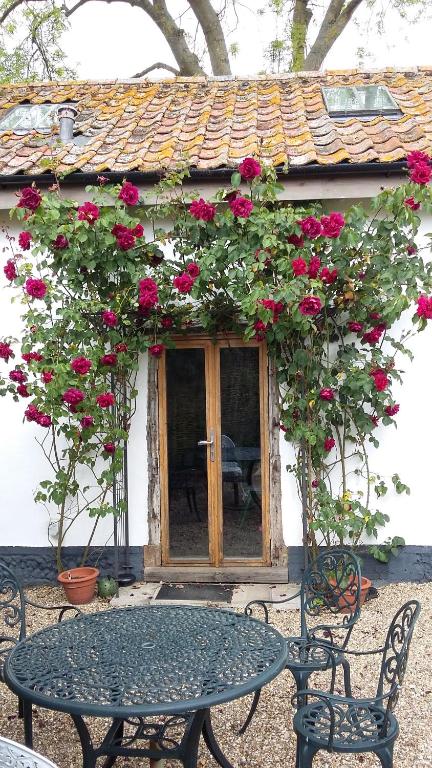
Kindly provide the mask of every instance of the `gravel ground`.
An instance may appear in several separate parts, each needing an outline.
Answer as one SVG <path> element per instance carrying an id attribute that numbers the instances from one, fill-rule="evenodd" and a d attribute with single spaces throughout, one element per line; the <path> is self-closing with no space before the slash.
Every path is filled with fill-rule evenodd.
<path id="1" fill-rule="evenodd" d="M 378 647 L 384 638 L 387 627 L 397 608 L 408 599 L 417 598 L 422 604 L 422 611 L 415 629 L 404 687 L 396 712 L 400 725 L 400 736 L 395 745 L 395 768 L 432 768 L 432 729 L 430 723 L 432 703 L 432 666 L 430 644 L 430 631 L 432 615 L 432 583 L 424 584 L 396 584 L 381 588 L 379 599 L 371 601 L 364 607 L 360 620 L 353 633 L 350 647 L 361 649 Z M 235 767 L 243 768 L 288 768 L 295 763 L 295 741 L 291 726 L 292 713 L 290 698 L 294 691 L 293 680 L 288 672 L 284 672 L 263 690 L 261 701 L 255 716 L 245 736 L 239 737 L 235 733 L 248 711 L 250 697 L 213 710 L 215 731 L 222 747 Z M 64 768 L 78 768 L 82 765 L 80 745 L 69 717 L 56 712 L 34 708 L 34 748 Z M 23 742 L 23 724 L 17 717 L 17 700 L 5 685 L 0 685 L 0 735 Z M 369 659 L 355 659 L 352 665 L 354 695 L 364 695 L 372 692 L 377 683 L 378 669 L 376 661 Z M 315 768 L 354 767 L 371 768 L 379 765 L 378 760 L 372 755 L 342 756 L 319 752 L 314 761 Z M 298 634 L 299 611 L 271 612 L 271 622 L 286 635 Z M 48 604 L 64 600 L 57 588 L 33 588 L 27 592 L 31 599 Z M 52 622 L 52 613 L 32 611 L 28 616 L 28 628 L 31 633 Z M 149 765 L 147 760 L 119 759 L 115 762 L 118 768 Z M 216 765 L 201 746 L 199 768 L 212 768 Z M 106 609 L 109 603 L 98 598 L 94 603 L 82 609 L 88 612 Z M 90 728 L 96 742 L 102 731 L 102 721 L 93 718 Z M 325 690 L 326 679 L 318 676 L 311 682 Z M 178 762 L 165 762 L 166 768 L 177 768 Z M 338 677 L 337 688 L 342 693 L 341 681 Z"/>

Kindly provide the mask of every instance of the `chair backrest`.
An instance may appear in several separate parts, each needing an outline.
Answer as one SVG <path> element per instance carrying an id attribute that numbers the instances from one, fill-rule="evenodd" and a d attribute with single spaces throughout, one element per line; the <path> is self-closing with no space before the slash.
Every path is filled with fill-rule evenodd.
<path id="1" fill-rule="evenodd" d="M 25 604 L 24 595 L 20 583 L 10 568 L 0 561 L 0 673 L 3 666 L 5 656 L 14 645 L 25 636 Z"/>
<path id="2" fill-rule="evenodd" d="M 358 558 L 349 549 L 340 548 L 322 552 L 305 571 L 301 585 L 301 636 L 329 643 L 340 648 L 346 647 L 353 627 L 360 614 L 361 569 Z"/>
<path id="3" fill-rule="evenodd" d="M 406 670 L 412 634 L 421 609 L 420 603 L 414 599 L 405 603 L 396 613 L 389 627 L 384 648 L 377 691 L 377 698 L 387 694 L 386 715 L 382 729 L 385 731 L 388 719 L 388 714 L 393 711 L 398 699 L 400 690 Z"/>

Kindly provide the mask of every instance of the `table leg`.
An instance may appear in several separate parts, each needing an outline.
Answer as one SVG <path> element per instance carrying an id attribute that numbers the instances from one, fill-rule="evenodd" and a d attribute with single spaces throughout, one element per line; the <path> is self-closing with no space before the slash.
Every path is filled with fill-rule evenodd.
<path id="1" fill-rule="evenodd" d="M 233 768 L 233 767 L 220 748 L 216 740 L 212 726 L 211 719 L 210 710 L 206 710 L 204 723 L 203 726 L 203 736 L 207 747 L 214 758 L 221 768 Z"/>
<path id="2" fill-rule="evenodd" d="M 73 721 L 77 730 L 80 740 L 82 749 L 83 761 L 83 768 L 96 768 L 96 755 L 88 729 L 82 717 L 77 715 L 71 715 Z"/>
<path id="3" fill-rule="evenodd" d="M 150 758 L 150 768 L 164 768 L 165 764 L 165 760 L 163 759 L 158 759 Z M 150 741 L 149 746 L 150 749 L 154 749 L 157 750 L 158 746 L 157 742 Z"/>

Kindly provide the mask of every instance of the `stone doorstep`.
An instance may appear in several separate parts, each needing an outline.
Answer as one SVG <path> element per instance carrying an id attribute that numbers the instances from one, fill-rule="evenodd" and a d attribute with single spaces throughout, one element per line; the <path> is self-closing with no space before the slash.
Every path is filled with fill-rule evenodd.
<path id="1" fill-rule="evenodd" d="M 254 600 L 283 600 L 298 591 L 298 585 L 288 584 L 269 585 L 265 584 L 239 584 L 234 587 L 231 602 L 204 601 L 208 604 L 223 608 L 244 608 L 247 603 Z M 149 582 L 138 586 L 120 587 L 119 596 L 112 598 L 111 605 L 117 608 L 138 605 L 161 604 L 184 605 L 201 605 L 201 601 L 191 600 L 157 600 L 157 595 L 163 582 Z M 278 606 L 278 610 L 300 609 L 300 602 L 298 597 Z"/>

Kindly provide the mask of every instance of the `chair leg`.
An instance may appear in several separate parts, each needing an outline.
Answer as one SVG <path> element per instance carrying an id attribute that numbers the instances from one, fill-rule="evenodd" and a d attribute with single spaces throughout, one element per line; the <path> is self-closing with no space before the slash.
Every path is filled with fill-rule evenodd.
<path id="1" fill-rule="evenodd" d="M 31 749 L 33 746 L 33 739 L 32 716 L 32 707 L 31 703 L 27 701 L 22 702 L 24 725 L 24 738 L 26 746 Z"/>
<path id="2" fill-rule="evenodd" d="M 244 723 L 238 732 L 238 735 L 243 735 L 248 727 L 253 717 L 259 702 L 261 692 L 261 688 L 254 693 L 254 696 L 250 710 Z"/>
<path id="3" fill-rule="evenodd" d="M 307 688 L 309 678 L 311 673 L 309 672 L 301 672 L 295 671 L 292 668 L 291 671 L 295 680 L 296 684 L 297 691 L 299 691 Z M 297 709 L 299 709 L 307 704 L 306 697 L 302 697 L 297 699 Z"/>
<path id="4" fill-rule="evenodd" d="M 379 759 L 381 763 L 382 768 L 393 768 L 393 743 L 387 747 L 377 750 L 373 750 Z"/>
<path id="5" fill-rule="evenodd" d="M 237 483 L 233 483 L 234 495 L 234 501 L 235 507 L 238 507 L 239 505 L 239 484 Z"/>
<path id="6" fill-rule="evenodd" d="M 309 744 L 303 737 L 297 734 L 297 738 L 296 759 L 295 768 L 312 768 L 313 759 L 318 750 L 318 748 L 313 745 Z"/>
<path id="7" fill-rule="evenodd" d="M 352 697 L 351 681 L 350 672 L 350 666 L 348 661 L 344 656 L 341 663 L 343 668 L 344 681 L 345 695 L 348 697 Z"/>

